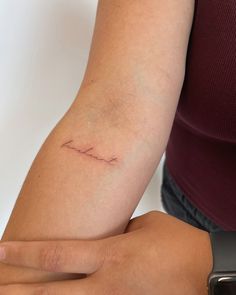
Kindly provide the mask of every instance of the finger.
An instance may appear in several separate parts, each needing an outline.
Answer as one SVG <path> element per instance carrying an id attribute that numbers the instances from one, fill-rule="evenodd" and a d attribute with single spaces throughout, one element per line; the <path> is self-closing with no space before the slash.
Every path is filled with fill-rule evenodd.
<path id="1" fill-rule="evenodd" d="M 0 248 L 4 249 L 5 255 L 2 255 L 2 263 L 33 268 L 51 272 L 80 273 L 90 274 L 97 271 L 101 266 L 105 260 L 108 244 L 108 239 L 102 239 L 104 240 L 85 241 L 87 240 L 47 241 L 9 241 L 0 243 Z"/>
<path id="2" fill-rule="evenodd" d="M 0 295 L 30 295 L 63 295 L 67 294 L 74 295 L 91 295 L 95 294 L 98 295 L 102 294 L 98 289 L 99 285 L 92 277 L 84 279 L 78 280 L 72 280 L 56 282 L 47 283 L 39 284 L 14 284 L 10 285 L 0 286 Z"/>

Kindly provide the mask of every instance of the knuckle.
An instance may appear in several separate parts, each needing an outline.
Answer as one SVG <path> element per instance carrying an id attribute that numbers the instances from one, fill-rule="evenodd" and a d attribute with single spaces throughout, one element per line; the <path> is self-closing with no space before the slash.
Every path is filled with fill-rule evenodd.
<path id="1" fill-rule="evenodd" d="M 63 251 L 63 247 L 59 245 L 54 245 L 56 246 L 49 246 L 41 250 L 39 261 L 40 259 L 40 267 L 45 270 L 55 272 L 60 271 L 60 269 L 63 264 L 64 258 Z"/>
<path id="2" fill-rule="evenodd" d="M 152 218 L 157 216 L 161 213 L 160 212 L 156 210 L 152 210 L 148 212 L 147 211 L 146 216 L 149 216 L 147 217 Z"/>
<path id="3" fill-rule="evenodd" d="M 154 222 L 163 214 L 165 214 L 159 211 L 153 210 L 148 212 L 145 215 L 145 220 L 147 224 Z"/>

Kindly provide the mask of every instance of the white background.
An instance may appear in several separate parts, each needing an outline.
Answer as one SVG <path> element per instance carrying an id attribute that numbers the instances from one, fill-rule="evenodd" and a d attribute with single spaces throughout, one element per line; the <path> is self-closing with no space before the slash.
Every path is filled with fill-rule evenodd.
<path id="1" fill-rule="evenodd" d="M 93 30 L 97 5 L 97 0 L 0 0 L 0 141 L 1 145 L 0 162 L 0 237 L 3 232 L 21 187 L 32 162 L 46 137 L 55 125 L 68 109 L 75 97 L 80 85 L 86 66 Z M 160 186 L 162 178 L 163 155 L 162 160 L 139 205 L 133 216 L 142 214 L 153 209 L 163 210 L 160 201 Z"/>

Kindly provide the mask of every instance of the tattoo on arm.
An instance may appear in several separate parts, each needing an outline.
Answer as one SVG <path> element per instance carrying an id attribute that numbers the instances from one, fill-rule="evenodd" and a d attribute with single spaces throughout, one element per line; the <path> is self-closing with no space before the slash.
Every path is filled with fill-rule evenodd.
<path id="1" fill-rule="evenodd" d="M 80 148 L 73 146 L 73 140 L 71 140 L 66 142 L 61 145 L 61 148 L 66 148 L 71 149 L 79 153 L 83 154 L 92 158 L 99 161 L 103 161 L 110 165 L 114 165 L 115 162 L 117 162 L 117 158 L 116 157 L 112 157 L 110 160 L 97 156 L 92 153 L 88 153 L 91 152 L 94 148 L 95 147 L 91 147 L 89 148 L 84 150 Z"/>

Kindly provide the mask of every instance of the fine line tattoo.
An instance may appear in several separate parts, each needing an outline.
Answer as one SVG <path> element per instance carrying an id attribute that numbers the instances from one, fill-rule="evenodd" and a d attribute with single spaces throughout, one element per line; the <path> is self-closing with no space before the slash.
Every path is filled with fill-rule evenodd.
<path id="1" fill-rule="evenodd" d="M 112 164 L 118 160 L 116 159 L 118 158 L 114 157 L 109 160 L 102 158 L 99 157 L 91 153 L 88 153 L 88 152 L 93 150 L 94 148 L 95 147 L 91 147 L 85 150 L 77 148 L 72 145 L 69 144 L 73 142 L 73 140 L 69 140 L 61 145 L 61 148 L 65 147 L 66 148 L 71 149 L 77 152 L 85 155 L 95 159 L 96 160 L 103 161 L 110 165 L 114 165 Z"/>

